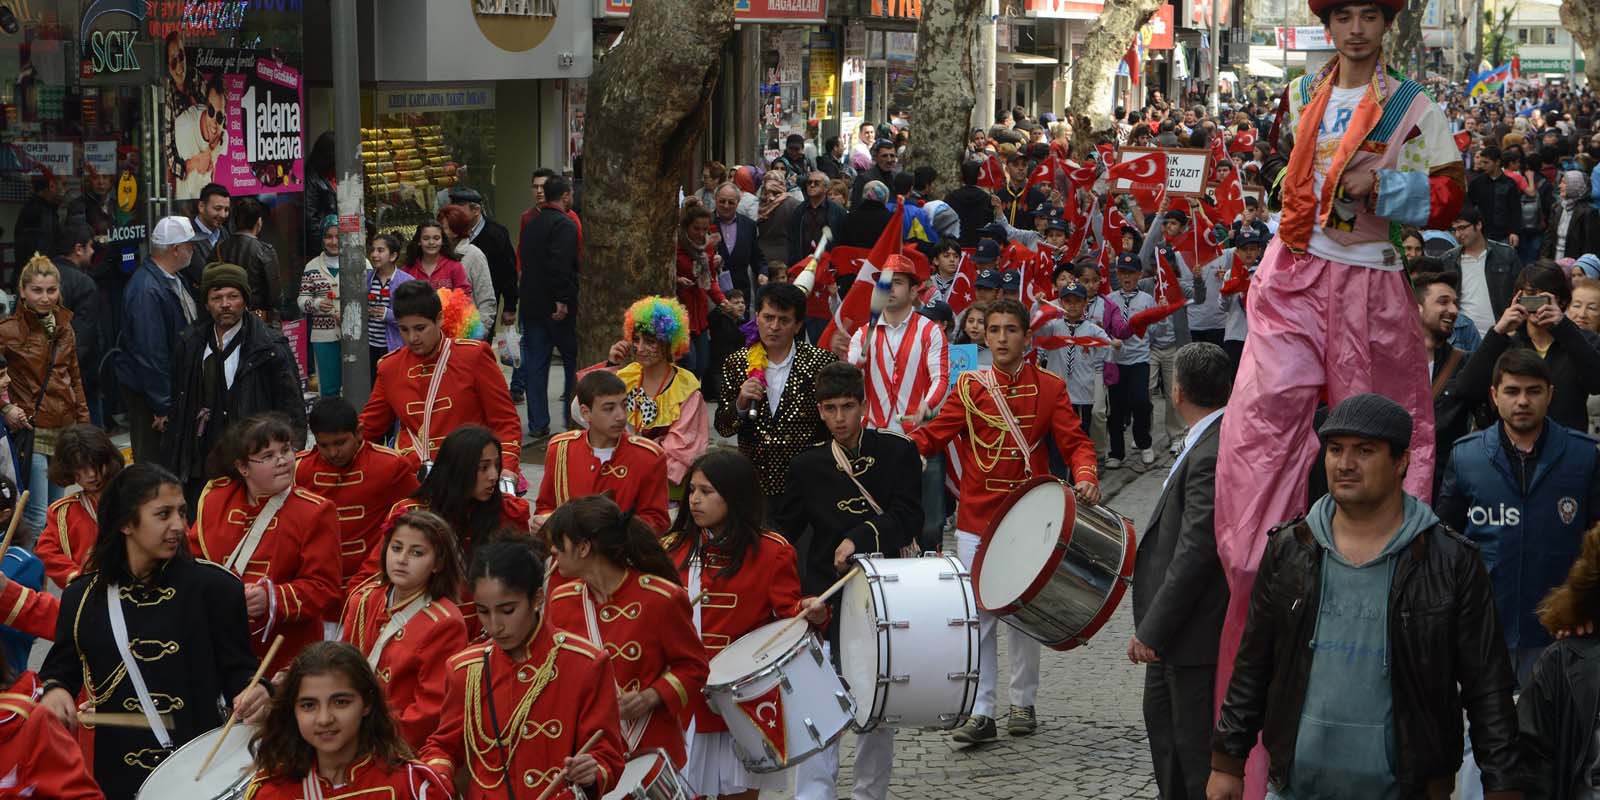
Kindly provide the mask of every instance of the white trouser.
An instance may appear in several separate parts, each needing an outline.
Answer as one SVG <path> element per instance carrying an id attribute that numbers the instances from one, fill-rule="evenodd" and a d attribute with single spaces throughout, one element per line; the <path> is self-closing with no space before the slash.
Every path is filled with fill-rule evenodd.
<path id="1" fill-rule="evenodd" d="M 869 732 L 858 734 L 852 800 L 885 800 L 892 775 L 895 729 L 880 725 Z M 835 800 L 837 796 L 836 786 L 839 762 L 837 740 L 832 745 L 794 767 L 795 779 L 795 800 Z M 825 657 L 831 660 L 831 646 L 823 642 Z"/>
<path id="2" fill-rule="evenodd" d="M 978 613 L 980 641 L 978 690 L 972 713 L 976 716 L 995 716 L 996 677 L 998 673 L 997 654 L 997 627 L 1004 627 L 1007 634 L 1008 659 L 1010 666 L 1009 699 L 1012 706 L 1034 706 L 1039 683 L 1040 643 L 1015 628 L 1004 624 L 996 617 L 979 609 Z M 980 536 L 964 531 L 956 530 L 957 557 L 970 569 L 974 563 Z"/>

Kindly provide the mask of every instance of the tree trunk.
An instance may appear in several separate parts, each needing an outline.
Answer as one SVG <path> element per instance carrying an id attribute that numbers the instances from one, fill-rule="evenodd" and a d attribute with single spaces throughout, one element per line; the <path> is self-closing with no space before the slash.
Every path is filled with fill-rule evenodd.
<path id="1" fill-rule="evenodd" d="M 582 292 L 577 315 L 580 366 L 604 359 L 611 344 L 620 338 L 622 312 L 635 300 L 650 293 L 674 296 L 678 192 L 698 150 L 710 102 L 718 82 L 722 55 L 733 32 L 733 3 L 723 0 L 635 0 L 622 41 L 599 62 L 590 81 L 585 132 L 585 190 Z"/>
<path id="2" fill-rule="evenodd" d="M 1585 70 L 1591 91 L 1600 89 L 1600 8 L 1591 0 L 1563 0 L 1560 9 L 1560 16 L 1563 26 L 1572 34 L 1585 61 Z"/>
<path id="3" fill-rule="evenodd" d="M 977 95 L 975 54 L 980 15 L 985 5 L 984 0 L 929 0 L 923 3 L 917 34 L 917 61 L 912 109 L 916 133 L 910 138 L 907 169 L 930 165 L 937 171 L 936 192 L 940 195 L 961 185 L 960 170 L 965 149 L 968 143 L 969 122 Z"/>
<path id="4" fill-rule="evenodd" d="M 1421 22 L 1428 0 L 1408 0 L 1406 7 L 1392 27 L 1385 43 L 1385 50 L 1391 64 L 1407 75 L 1419 81 L 1424 79 L 1422 35 Z"/>
<path id="5" fill-rule="evenodd" d="M 1118 64 L 1126 53 L 1136 33 L 1162 4 L 1161 0 L 1106 0 L 1102 13 L 1086 33 L 1082 52 L 1073 65 L 1073 84 L 1067 112 L 1073 123 L 1072 152 L 1074 157 L 1081 159 L 1091 151 L 1096 138 L 1103 134 L 1114 134 L 1116 121 L 1112 118 L 1115 102 L 1113 87 Z"/>

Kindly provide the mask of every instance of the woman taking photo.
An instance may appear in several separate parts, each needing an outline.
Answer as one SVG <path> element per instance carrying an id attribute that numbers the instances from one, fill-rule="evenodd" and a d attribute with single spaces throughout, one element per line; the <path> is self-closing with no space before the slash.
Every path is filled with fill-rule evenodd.
<path id="1" fill-rule="evenodd" d="M 344 610 L 340 639 L 356 646 L 375 671 L 390 705 L 399 734 L 412 748 L 419 748 L 436 727 L 445 689 L 445 661 L 467 645 L 466 625 L 454 600 L 459 595 L 465 580 L 463 563 L 450 526 L 440 517 L 428 511 L 413 510 L 399 516 L 382 542 L 383 571 L 359 585 L 350 596 Z"/>
<path id="2" fill-rule="evenodd" d="M 683 484 L 690 464 L 706 451 L 709 440 L 709 421 L 700 381 L 690 369 L 674 364 L 691 349 L 689 331 L 692 325 L 683 305 L 665 297 L 647 297 L 632 304 L 623 315 L 623 342 L 613 348 L 607 368 L 613 368 L 627 387 L 627 424 L 630 432 L 654 440 L 666 454 L 670 501 L 680 503 L 684 495 Z M 574 400 L 573 417 L 581 418 Z"/>
<path id="3" fill-rule="evenodd" d="M 404 345 L 392 308 L 393 292 L 400 286 L 412 280 L 412 276 L 399 268 L 398 260 L 402 255 L 402 246 L 399 239 L 392 234 L 384 233 L 374 237 L 369 248 L 369 266 L 366 276 L 368 299 L 368 340 L 372 380 L 376 380 L 378 361 L 390 352 Z"/>
<path id="4" fill-rule="evenodd" d="M 233 708 L 246 722 L 267 705 L 267 687 L 249 684 L 258 663 L 250 648 L 244 589 L 238 578 L 213 564 L 193 560 L 184 546 L 183 490 L 174 476 L 156 465 L 135 464 L 109 481 L 100 504 L 99 530 L 88 570 L 70 583 L 63 594 L 55 640 L 40 671 L 44 692 L 40 704 L 70 728 L 78 726 L 78 692 L 86 688 L 90 707 L 111 711 L 144 710 L 134 683 L 147 686 L 151 714 L 160 714 L 172 723 L 158 731 L 142 727 L 99 727 L 94 738 L 94 776 L 110 800 L 131 799 L 148 774 L 177 747 L 225 722 L 216 699 L 229 697 Z M 129 663 L 140 675 L 129 678 Z"/>
<path id="5" fill-rule="evenodd" d="M 372 796 L 401 800 L 419 800 L 449 797 L 451 787 L 428 767 L 412 759 L 412 750 L 401 736 L 379 678 L 357 650 L 344 642 L 318 642 L 306 648 L 290 665 L 269 712 L 250 743 L 258 772 L 246 791 L 245 800 L 305 800 L 310 798 Z"/>
<path id="6" fill-rule="evenodd" d="M 754 465 L 742 453 L 721 449 L 699 458 L 689 470 L 688 500 L 680 509 L 672 530 L 663 541 L 691 597 L 707 592 L 707 602 L 695 609 L 695 622 L 709 661 L 738 638 L 770 622 L 803 614 L 815 625 L 826 622 L 827 608 L 813 598 L 801 599 L 795 550 L 781 535 L 763 529 L 764 499 Z M 723 718 L 708 707 L 702 695 L 693 698 L 693 722 L 696 733 L 689 745 L 683 776 L 697 795 L 714 795 L 731 800 L 754 800 L 764 788 L 781 791 L 789 785 L 787 771 L 765 774 L 749 773 L 739 758 Z"/>
<path id="7" fill-rule="evenodd" d="M 450 658 L 447 690 L 439 727 L 423 747 L 420 758 L 442 776 L 464 770 L 469 778 L 461 789 L 466 800 L 499 800 L 506 797 L 539 797 L 553 780 L 565 788 L 549 796 L 564 799 L 601 796 L 613 789 L 624 764 L 615 677 L 604 649 L 545 623 L 542 615 L 545 568 L 532 537 L 514 536 L 485 543 L 473 555 L 469 577 L 477 609 L 489 641 Z"/>
<path id="8" fill-rule="evenodd" d="M 492 338 L 497 308 L 497 300 L 488 259 L 481 249 L 471 242 L 473 224 L 471 215 L 464 205 L 449 204 L 440 208 L 437 217 L 453 246 L 446 249 L 463 265 L 472 289 L 471 294 L 473 303 L 477 308 L 488 332 L 488 338 Z"/>
<path id="9" fill-rule="evenodd" d="M 31 530 L 42 530 L 47 506 L 62 496 L 63 488 L 49 484 L 48 471 L 60 430 L 75 423 L 90 423 L 85 389 L 81 378 L 71 312 L 61 306 L 61 283 L 59 270 L 47 257 L 35 256 L 21 269 L 19 279 L 20 304 L 15 312 L 0 323 L 0 356 L 4 357 L 11 380 L 10 396 L 14 401 L 0 407 L 0 411 L 18 449 L 20 488 L 32 490 L 21 521 Z M 25 431 L 31 432 L 32 445 L 28 445 Z"/>
<path id="10" fill-rule="evenodd" d="M 80 491 L 52 503 L 47 510 L 45 526 L 35 547 L 35 553 L 44 564 L 46 575 L 60 587 L 65 587 L 82 571 L 98 534 L 97 511 L 103 489 L 124 466 L 123 455 L 103 429 L 94 426 L 78 424 L 64 428 L 56 443 L 56 455 L 50 464 L 49 477 L 53 485 L 61 487 L 77 484 Z"/>
<path id="11" fill-rule="evenodd" d="M 553 512 L 542 529 L 549 533 L 557 571 L 566 582 L 552 589 L 548 610 L 552 626 L 584 636 L 590 643 L 627 657 L 612 659 L 621 728 L 627 756 L 660 748 L 667 752 L 675 769 L 683 769 L 686 757 L 684 734 L 692 698 L 699 697 L 708 673 L 706 654 L 693 625 L 690 598 L 679 582 L 679 574 L 651 528 L 602 494 L 570 501 Z"/>
<path id="12" fill-rule="evenodd" d="M 309 340 L 321 397 L 340 396 L 342 387 L 339 342 L 339 269 L 340 243 L 337 218 L 330 216 L 322 221 L 321 234 L 322 252 L 307 262 L 303 269 L 297 303 L 309 323 Z"/>
<path id="13" fill-rule="evenodd" d="M 687 314 L 689 326 L 688 369 L 699 380 L 710 368 L 709 313 L 712 307 L 725 304 L 725 298 L 716 280 L 721 268 L 722 256 L 716 252 L 721 233 L 711 231 L 712 215 L 708 206 L 686 206 L 681 217 L 676 250 L 676 272 L 677 296 Z"/>
<path id="14" fill-rule="evenodd" d="M 428 220 L 419 224 L 410 245 L 404 270 L 413 278 L 425 280 L 435 289 L 461 289 L 470 296 L 472 289 L 470 280 L 463 265 L 445 254 L 445 238 L 443 226 L 436 221 Z"/>
<path id="15" fill-rule="evenodd" d="M 337 512 L 332 502 L 293 485 L 295 458 L 292 432 L 286 419 L 276 414 L 266 414 L 246 419 L 227 433 L 219 450 L 221 476 L 207 483 L 199 498 L 189 536 L 190 551 L 242 578 L 252 644 L 260 657 L 277 633 L 286 639 L 266 674 L 270 675 L 282 668 L 305 646 L 325 638 L 324 622 L 335 619 L 342 584 Z"/>

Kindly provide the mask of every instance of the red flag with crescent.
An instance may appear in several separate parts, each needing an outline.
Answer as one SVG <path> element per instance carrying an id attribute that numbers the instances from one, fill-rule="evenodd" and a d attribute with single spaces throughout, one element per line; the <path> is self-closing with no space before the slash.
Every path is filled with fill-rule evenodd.
<path id="1" fill-rule="evenodd" d="M 1454 141 L 1458 150 L 1465 151 L 1471 143 L 1471 133 L 1467 131 L 1461 131 L 1454 134 Z"/>
<path id="2" fill-rule="evenodd" d="M 1257 131 L 1252 128 L 1239 131 L 1234 135 L 1229 145 L 1229 151 L 1234 152 L 1251 153 L 1257 140 Z"/>
<path id="3" fill-rule="evenodd" d="M 737 703 L 738 708 L 755 724 L 764 739 L 772 748 L 779 762 L 787 761 L 787 743 L 781 683 L 774 683 L 770 689 L 753 698 Z"/>
<path id="4" fill-rule="evenodd" d="M 951 309 L 953 315 L 958 316 L 968 309 L 976 300 L 975 291 L 975 283 L 977 271 L 976 263 L 973 259 L 971 253 L 963 251 L 962 256 L 947 302 Z"/>
<path id="5" fill-rule="evenodd" d="M 1187 304 L 1177 273 L 1169 258 L 1170 248 L 1159 248 L 1157 252 L 1157 263 L 1155 291 L 1157 306 L 1136 313 L 1128 321 L 1129 326 L 1136 336 L 1144 336 L 1148 327 L 1174 314 Z"/>
<path id="6" fill-rule="evenodd" d="M 1230 223 L 1241 215 L 1245 208 L 1239 177 L 1237 170 L 1230 170 L 1225 178 L 1221 180 L 1216 192 L 1217 209 L 1218 217 L 1225 223 Z"/>
<path id="7" fill-rule="evenodd" d="M 1051 155 L 1038 163 L 1030 173 L 1026 184 L 1025 189 L 1041 183 L 1053 184 L 1057 166 L 1057 156 Z"/>
<path id="8" fill-rule="evenodd" d="M 1101 142 L 1095 146 L 1096 151 L 1099 155 L 1101 162 L 1109 166 L 1115 161 L 1115 146 L 1110 142 Z"/>
<path id="9" fill-rule="evenodd" d="M 1061 164 L 1069 180 L 1078 186 L 1085 188 L 1092 186 L 1098 173 L 1096 165 L 1092 162 L 1081 164 L 1067 159 Z"/>
<path id="10" fill-rule="evenodd" d="M 1102 338 L 1091 336 L 1036 336 L 1034 340 L 1035 347 L 1042 350 L 1055 350 L 1065 347 L 1074 346 L 1087 348 L 1110 347 L 1112 342 Z"/>
<path id="11" fill-rule="evenodd" d="M 1220 292 L 1225 295 L 1239 294 L 1248 290 L 1251 275 L 1248 268 L 1235 250 L 1227 279 L 1220 288 Z"/>
<path id="12" fill-rule="evenodd" d="M 1108 170 L 1107 176 L 1109 180 L 1125 179 L 1137 184 L 1150 184 L 1165 183 L 1167 174 L 1166 154 L 1162 152 L 1152 152 L 1111 166 Z"/>
<path id="13" fill-rule="evenodd" d="M 990 155 L 982 163 L 977 184 L 981 188 L 997 191 L 1006 185 L 1006 177 L 1004 167 L 996 155 Z"/>

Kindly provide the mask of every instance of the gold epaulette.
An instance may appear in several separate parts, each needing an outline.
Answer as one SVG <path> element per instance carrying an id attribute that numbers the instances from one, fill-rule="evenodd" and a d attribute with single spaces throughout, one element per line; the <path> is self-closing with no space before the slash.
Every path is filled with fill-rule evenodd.
<path id="1" fill-rule="evenodd" d="M 308 490 L 298 487 L 294 487 L 293 493 L 302 499 L 321 505 L 319 504 L 332 503 L 322 496 Z"/>
<path id="2" fill-rule="evenodd" d="M 37 705 L 31 696 L 18 693 L 0 693 L 0 714 L 12 713 L 24 720 L 28 719 Z"/>
<path id="3" fill-rule="evenodd" d="M 554 436 L 549 440 L 552 445 L 559 442 L 573 441 L 584 435 L 585 431 L 581 429 L 577 429 L 561 433 Z"/>
<path id="4" fill-rule="evenodd" d="M 483 661 L 489 656 L 489 648 L 495 646 L 492 644 L 478 644 L 461 651 L 450 657 L 446 662 L 451 670 L 458 670 Z"/>
<path id="5" fill-rule="evenodd" d="M 664 450 L 655 442 L 646 437 L 635 435 L 627 435 L 627 440 L 631 443 L 649 450 L 659 456 L 664 456 Z"/>
<path id="6" fill-rule="evenodd" d="M 568 631 L 563 631 L 554 634 L 553 639 L 554 644 L 557 648 L 579 654 L 589 659 L 598 659 L 604 656 L 604 651 L 582 636 Z"/>
<path id="7" fill-rule="evenodd" d="M 550 597 L 551 600 L 561 599 L 569 597 L 581 597 L 582 593 L 581 581 L 574 581 L 569 583 L 565 584 L 551 592 Z"/>
<path id="8" fill-rule="evenodd" d="M 641 574 L 636 578 L 640 587 L 671 599 L 686 593 L 685 589 L 675 582 L 666 580 L 653 575 Z"/>
<path id="9" fill-rule="evenodd" d="M 378 452 L 398 457 L 403 457 L 403 453 L 396 449 L 381 444 L 373 443 L 369 443 L 369 446 L 374 450 Z"/>
<path id="10" fill-rule="evenodd" d="M 50 503 L 47 509 L 47 513 L 53 513 L 65 504 L 76 502 L 78 493 L 74 493 L 65 496 L 55 501 Z"/>
<path id="11" fill-rule="evenodd" d="M 673 530 L 661 537 L 659 541 L 664 550 L 670 550 L 676 546 L 681 537 L 681 532 Z"/>

